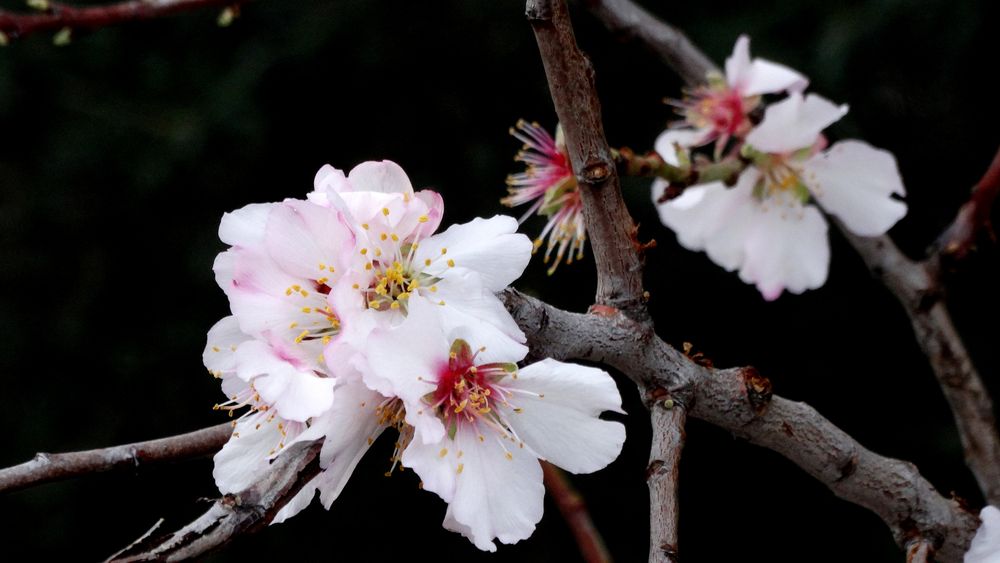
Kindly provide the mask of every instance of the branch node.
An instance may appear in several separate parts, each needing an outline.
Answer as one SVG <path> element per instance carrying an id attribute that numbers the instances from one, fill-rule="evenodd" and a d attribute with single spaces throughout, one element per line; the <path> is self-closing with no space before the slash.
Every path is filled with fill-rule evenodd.
<path id="1" fill-rule="evenodd" d="M 753 366 L 747 366 L 740 369 L 740 375 L 743 379 L 748 400 L 755 414 L 759 417 L 764 415 L 767 411 L 773 395 L 773 388 L 770 380 L 763 376 Z"/>

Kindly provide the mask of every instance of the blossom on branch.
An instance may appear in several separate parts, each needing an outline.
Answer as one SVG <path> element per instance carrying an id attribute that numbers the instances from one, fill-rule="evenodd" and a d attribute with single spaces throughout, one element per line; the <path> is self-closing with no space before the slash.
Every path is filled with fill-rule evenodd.
<path id="1" fill-rule="evenodd" d="M 828 148 L 821 131 L 847 113 L 847 106 L 838 106 L 819 96 L 792 92 L 787 98 L 768 107 L 760 124 L 748 132 L 739 149 L 743 159 L 749 162 L 732 189 L 719 181 L 688 187 L 680 197 L 664 202 L 661 197 L 669 184 L 660 178 L 653 183 L 653 196 L 662 222 L 676 232 L 680 243 L 690 250 L 704 250 L 712 260 L 729 271 L 738 270 L 742 281 L 755 284 L 766 300 L 774 300 L 785 290 L 796 293 L 820 287 L 828 276 L 829 250 L 826 221 L 815 203 L 841 220 L 850 231 L 862 236 L 882 235 L 906 214 L 906 204 L 892 196 L 904 196 L 905 190 L 893 155 L 856 140 L 841 141 Z M 686 141 L 690 131 L 668 130 L 657 139 L 656 149 L 667 162 L 675 165 L 689 158 Z"/>
<path id="2" fill-rule="evenodd" d="M 530 203 L 530 207 L 520 219 L 521 224 L 535 212 L 549 219 L 534 243 L 534 250 L 540 248 L 547 238 L 544 263 L 552 263 L 547 273 L 553 274 L 564 258 L 567 264 L 582 259 L 586 236 L 582 203 L 575 175 L 572 170 L 561 127 L 557 127 L 555 139 L 537 123 L 529 123 L 521 119 L 509 133 L 525 144 L 514 159 L 527 165 L 526 171 L 508 176 L 507 181 L 509 195 L 501 200 L 503 204 L 512 207 Z M 556 255 L 552 260 L 553 249 Z"/>

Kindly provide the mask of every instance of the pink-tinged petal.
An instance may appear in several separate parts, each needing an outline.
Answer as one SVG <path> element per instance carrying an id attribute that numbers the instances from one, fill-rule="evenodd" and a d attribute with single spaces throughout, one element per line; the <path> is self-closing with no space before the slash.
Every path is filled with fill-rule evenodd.
<path id="1" fill-rule="evenodd" d="M 254 387 L 266 403 L 271 404 L 281 417 L 294 421 L 304 422 L 309 418 L 324 413 L 333 403 L 335 379 L 317 376 L 312 370 L 299 368 L 286 358 L 279 356 L 271 346 L 259 341 L 250 341 L 242 344 L 235 353 L 237 375 L 242 380 L 253 383 Z"/>
<path id="2" fill-rule="evenodd" d="M 759 58 L 751 60 L 749 52 L 749 38 L 745 35 L 741 35 L 736 42 L 732 56 L 726 60 L 726 76 L 729 86 L 738 91 L 741 96 L 745 97 L 789 91 L 803 91 L 808 85 L 808 79 L 799 73 L 783 65 Z"/>
<path id="3" fill-rule="evenodd" d="M 468 538 L 480 549 L 495 552 L 494 538 L 509 544 L 528 538 L 542 516 L 544 491 L 541 467 L 536 457 L 524 448 L 507 449 L 491 429 L 480 430 L 473 426 L 467 425 L 458 429 L 454 440 L 442 440 L 442 447 L 448 450 L 444 458 L 454 471 L 454 490 L 444 522 L 446 528 L 461 533 Z M 480 433 L 484 438 L 483 442 L 479 440 Z"/>
<path id="4" fill-rule="evenodd" d="M 767 301 L 775 299 L 785 290 L 795 294 L 822 286 L 827 278 L 830 254 L 827 232 L 827 223 L 815 206 L 796 203 L 792 205 L 763 207 L 758 210 L 754 228 L 746 241 L 746 256 L 739 274 L 741 279 L 747 283 L 754 283 Z"/>
<path id="5" fill-rule="evenodd" d="M 213 269 L 216 281 L 220 288 L 226 293 L 231 289 L 234 276 L 236 257 L 238 251 L 234 249 L 230 249 L 218 254 L 213 264 Z"/>
<path id="6" fill-rule="evenodd" d="M 752 188 L 761 175 L 755 168 L 749 167 L 739 178 L 736 186 L 727 189 L 720 181 L 688 188 L 678 197 L 656 206 L 662 223 L 676 232 L 679 243 L 687 249 L 695 251 L 706 251 L 710 259 L 728 271 L 738 269 L 744 258 L 744 242 L 753 224 L 753 210 L 757 203 L 752 194 Z M 653 183 L 653 198 L 656 202 L 666 187 L 666 182 L 658 180 Z"/>
<path id="7" fill-rule="evenodd" d="M 533 245 L 526 235 L 517 233 L 518 223 L 513 217 L 499 215 L 488 219 L 476 218 L 467 223 L 453 225 L 446 230 L 421 242 L 414 259 L 425 273 L 442 277 L 470 272 L 480 277 L 488 290 L 501 291 L 521 275 L 529 262 Z M 429 260 L 431 265 L 423 266 Z"/>
<path id="8" fill-rule="evenodd" d="M 498 298 L 491 292 L 484 289 L 475 274 L 467 273 L 459 276 L 450 276 L 438 283 L 436 292 L 421 290 L 419 298 L 427 299 L 437 306 L 443 329 L 449 335 L 461 334 L 474 349 L 485 347 L 481 361 L 500 361 L 517 362 L 526 355 L 525 336 Z"/>
<path id="9" fill-rule="evenodd" d="M 382 161 L 370 161 L 361 163 L 351 170 L 347 178 L 353 192 L 363 191 L 376 192 L 389 194 L 394 193 L 413 195 L 413 189 L 408 176 L 398 164 L 388 160 Z"/>
<path id="10" fill-rule="evenodd" d="M 279 418 L 260 413 L 256 415 L 241 418 L 234 428 L 234 432 L 230 439 L 214 457 L 213 477 L 221 493 L 226 494 L 239 492 L 258 482 L 268 470 L 270 459 L 280 452 L 285 441 L 294 438 L 305 426 L 297 423 L 290 423 Z"/>
<path id="11" fill-rule="evenodd" d="M 963 563 L 1000 563 L 1000 509 L 993 506 L 987 506 L 979 513 L 982 523 L 972 541 L 969 549 L 964 556 Z"/>
<path id="12" fill-rule="evenodd" d="M 574 473 L 589 473 L 604 468 L 619 456 L 625 437 L 625 427 L 620 423 L 601 419 L 600 415 L 606 411 L 622 413 L 620 393 L 612 378 L 604 370 L 548 359 L 520 369 L 517 379 L 505 378 L 501 385 L 514 391 L 509 401 L 518 411 L 506 409 L 508 421 L 521 440 L 543 459 Z"/>
<path id="13" fill-rule="evenodd" d="M 792 92 L 786 99 L 767 107 L 763 121 L 747 135 L 746 141 L 757 150 L 770 153 L 786 153 L 813 146 L 822 130 L 838 120 L 848 112 L 847 104 L 838 106 L 826 99 L 814 94 L 810 94 L 804 98 L 800 92 Z"/>
<path id="14" fill-rule="evenodd" d="M 440 224 L 443 217 L 444 209 L 443 199 L 440 194 L 432 190 L 427 189 L 416 192 L 415 197 L 419 200 L 423 202 L 427 209 L 428 221 L 421 226 L 421 231 L 424 235 L 436 232 Z"/>
<path id="15" fill-rule="evenodd" d="M 271 203 L 251 204 L 232 212 L 225 213 L 220 223 L 219 238 L 225 243 L 235 247 L 250 248 L 258 247 L 262 243 L 268 214 L 275 204 Z"/>
<path id="16" fill-rule="evenodd" d="M 232 372 L 236 367 L 235 352 L 239 345 L 251 339 L 251 338 L 240 330 L 237 319 L 233 316 L 228 316 L 217 322 L 208 332 L 206 348 L 203 353 L 203 362 L 210 372 L 220 377 L 224 373 Z"/>
<path id="17" fill-rule="evenodd" d="M 679 128 L 681 129 L 668 129 L 662 132 L 657 138 L 654 145 L 655 150 L 668 164 L 679 167 L 680 163 L 677 152 L 678 145 L 683 149 L 699 146 L 705 143 L 710 137 L 712 133 L 712 128 L 698 129 Z"/>
<path id="18" fill-rule="evenodd" d="M 892 194 L 905 195 L 905 190 L 894 156 L 888 151 L 877 149 L 861 141 L 849 140 L 836 143 L 827 150 L 814 156 L 801 165 L 805 182 L 822 207 L 827 211 L 839 217 L 852 232 L 861 236 L 877 236 L 883 234 L 907 213 L 906 203 L 892 198 Z"/>
<path id="19" fill-rule="evenodd" d="M 438 317 L 440 307 L 423 299 L 413 298 L 409 304 L 407 317 L 398 327 L 375 329 L 367 340 L 365 349 L 369 370 L 363 379 L 369 387 L 382 390 L 384 394 L 401 398 L 406 406 L 406 422 L 414 427 L 423 443 L 436 443 L 445 436 L 445 428 L 432 409 L 424 408 L 424 397 L 435 391 L 439 374 L 447 368 L 450 343 L 443 332 L 441 322 Z"/>
<path id="20" fill-rule="evenodd" d="M 315 204 L 327 207 L 339 207 L 335 204 L 339 199 L 339 193 L 349 189 L 346 177 L 342 171 L 326 163 L 317 173 L 314 178 L 314 191 L 307 194 L 307 199 Z"/>
<path id="21" fill-rule="evenodd" d="M 271 257 L 282 270 L 303 280 L 328 279 L 335 275 L 334 270 L 341 271 L 354 247 L 354 237 L 336 210 L 301 201 L 289 200 L 274 207 L 267 221 L 265 243 Z"/>
<path id="22" fill-rule="evenodd" d="M 368 389 L 360 381 L 336 387 L 337 401 L 329 411 L 311 420 L 311 425 L 290 443 L 325 438 L 320 454 L 320 465 L 324 470 L 305 486 L 293 500 L 280 511 L 274 522 L 281 522 L 293 516 L 309 505 L 317 492 L 324 507 L 328 509 L 340 494 L 361 458 L 384 429 L 380 424 L 376 409 L 385 400 L 381 395 Z"/>

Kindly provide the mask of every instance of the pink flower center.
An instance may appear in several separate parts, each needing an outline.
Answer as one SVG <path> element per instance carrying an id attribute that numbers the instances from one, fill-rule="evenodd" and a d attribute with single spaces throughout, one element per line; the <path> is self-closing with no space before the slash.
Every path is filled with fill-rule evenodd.
<path id="1" fill-rule="evenodd" d="M 747 116 L 749 109 L 737 91 L 727 88 L 723 90 L 707 89 L 700 90 L 696 93 L 694 102 L 687 106 L 685 116 L 688 122 L 697 128 L 711 128 L 714 137 L 729 137 L 741 135 L 747 131 L 751 125 Z"/>
<path id="2" fill-rule="evenodd" d="M 501 414 L 493 408 L 498 403 L 510 407 L 508 399 L 512 392 L 499 383 L 508 375 L 516 379 L 517 366 L 511 363 L 493 363 L 476 365 L 474 361 L 479 352 L 474 353 L 464 340 L 456 340 L 452 346 L 448 363 L 441 367 L 438 374 L 437 387 L 427 398 L 431 408 L 437 409 L 450 433 L 455 431 L 459 425 L 476 423 L 482 421 L 506 434 L 510 433 L 508 425 L 504 422 Z"/>

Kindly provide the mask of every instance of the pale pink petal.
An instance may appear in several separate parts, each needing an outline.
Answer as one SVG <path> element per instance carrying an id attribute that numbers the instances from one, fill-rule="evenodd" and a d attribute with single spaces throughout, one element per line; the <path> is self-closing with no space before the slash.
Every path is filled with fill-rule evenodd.
<path id="1" fill-rule="evenodd" d="M 412 195 L 413 189 L 409 179 L 405 172 L 398 164 L 388 160 L 382 161 L 370 161 L 361 163 L 351 170 L 347 178 L 352 191 L 362 191 L 377 192 L 389 194 L 396 193 Z"/>
<path id="2" fill-rule="evenodd" d="M 657 210 L 664 225 L 674 230 L 681 245 L 690 250 L 705 251 L 713 261 L 729 271 L 739 268 L 744 258 L 744 242 L 753 224 L 753 208 L 758 204 L 752 195 L 752 190 L 760 175 L 756 168 L 750 167 L 740 176 L 736 186 L 728 188 L 719 181 L 688 188 L 678 197 L 657 206 Z M 653 201 L 657 201 L 666 186 L 665 182 L 658 180 L 653 183 Z"/>
<path id="3" fill-rule="evenodd" d="M 354 237 L 336 210 L 301 201 L 289 200 L 274 207 L 268 219 L 265 239 L 268 252 L 277 265 L 286 272 L 303 280 L 329 279 L 343 269 L 354 247 Z"/>
<path id="4" fill-rule="evenodd" d="M 236 257 L 237 251 L 232 248 L 218 254 L 213 264 L 213 269 L 216 281 L 219 286 L 224 292 L 230 290 L 234 275 Z"/>
<path id="5" fill-rule="evenodd" d="M 243 380 L 252 383 L 265 403 L 271 404 L 281 417 L 291 420 L 303 422 L 309 418 L 324 413 L 333 403 L 335 379 L 317 376 L 312 370 L 299 368 L 287 359 L 278 355 L 270 345 L 259 341 L 251 341 L 241 344 L 235 354 L 237 375 Z"/>
<path id="6" fill-rule="evenodd" d="M 488 219 L 476 218 L 467 223 L 453 225 L 446 230 L 421 242 L 414 259 L 425 273 L 441 277 L 468 272 L 474 273 L 482 279 L 485 287 L 493 291 L 501 291 L 521 275 L 529 262 L 533 246 L 527 236 L 517 233 L 518 223 L 513 217 L 499 215 Z M 430 265 L 424 265 L 429 259 Z"/>
<path id="7" fill-rule="evenodd" d="M 747 135 L 746 142 L 759 151 L 771 153 L 786 153 L 813 146 L 822 130 L 838 120 L 848 112 L 847 104 L 838 106 L 826 99 L 814 94 L 810 94 L 804 98 L 800 92 L 792 92 L 786 99 L 767 107 L 763 121 Z"/>
<path id="8" fill-rule="evenodd" d="M 514 391 L 509 400 L 511 405 L 519 410 L 512 411 L 501 406 L 507 413 L 507 420 L 522 441 L 543 459 L 574 473 L 589 473 L 604 468 L 619 456 L 625 437 L 625 427 L 620 423 L 601 419 L 600 415 L 606 411 L 623 413 L 618 389 L 610 375 L 600 369 L 546 359 L 520 369 L 517 379 L 505 378 L 501 385 Z"/>
<path id="9" fill-rule="evenodd" d="M 827 150 L 801 164 L 805 183 L 823 208 L 828 212 L 838 216 L 851 231 L 862 236 L 875 236 L 883 234 L 907 213 L 906 203 L 892 198 L 892 194 L 905 195 L 905 190 L 894 156 L 888 151 L 877 149 L 861 141 L 849 140 L 836 143 Z"/>
<path id="10" fill-rule="evenodd" d="M 314 178 L 314 191 L 307 194 L 307 199 L 315 204 L 327 207 L 341 208 L 337 203 L 340 199 L 338 194 L 349 189 L 344 172 L 328 164 L 326 164 L 317 172 Z"/>
<path id="11" fill-rule="evenodd" d="M 324 438 L 320 456 L 321 473 L 306 485 L 294 499 L 280 511 L 274 522 L 282 522 L 308 506 L 318 490 L 323 505 L 328 509 L 340 494 L 360 460 L 383 430 L 376 409 L 385 399 L 380 395 L 368 389 L 358 381 L 336 387 L 337 400 L 332 408 L 322 415 L 311 420 L 311 425 L 290 443 Z"/>
<path id="12" fill-rule="evenodd" d="M 818 209 L 811 205 L 803 206 L 797 203 L 781 206 L 774 204 L 758 207 L 754 228 L 746 241 L 746 256 L 739 274 L 742 281 L 755 284 L 766 300 L 776 299 L 784 290 L 798 294 L 806 290 L 820 287 L 827 280 L 830 252 L 827 234 L 827 224 Z"/>
<path id="13" fill-rule="evenodd" d="M 964 558 L 963 563 L 1000 563 L 1000 510 L 993 506 L 987 506 L 979 513 L 982 523 L 972 541 L 969 549 Z"/>
<path id="14" fill-rule="evenodd" d="M 218 376 L 235 370 L 236 363 L 235 352 L 239 345 L 251 338 L 240 330 L 237 319 L 233 316 L 228 316 L 217 322 L 208 332 L 206 348 L 203 353 L 203 363 L 209 371 Z"/>
<path id="15" fill-rule="evenodd" d="M 463 454 L 460 460 L 455 454 L 455 489 L 444 524 L 446 528 L 463 533 L 481 550 L 495 551 L 494 538 L 509 544 L 528 538 L 542 517 L 544 492 L 541 467 L 536 457 L 523 448 L 506 449 L 492 430 L 481 431 L 486 438 L 482 443 L 478 438 L 480 431 L 471 426 L 464 426 L 457 431 L 453 447 Z"/>
<path id="16" fill-rule="evenodd" d="M 726 60 L 726 76 L 729 86 L 738 91 L 742 97 L 747 97 L 765 94 L 777 93 L 788 90 L 802 91 L 807 87 L 808 81 L 803 75 L 783 65 L 759 58 L 751 60 L 749 53 L 749 38 L 745 35 L 741 35 L 736 42 L 732 56 Z"/>
<path id="17" fill-rule="evenodd" d="M 274 203 L 265 203 L 263 204 L 251 204 L 237 210 L 224 214 L 220 224 L 219 237 L 225 243 L 235 247 L 251 248 L 259 246 L 263 239 L 267 217 Z"/>
<path id="18" fill-rule="evenodd" d="M 674 166 L 680 166 L 680 161 L 677 152 L 677 147 L 679 146 L 684 149 L 701 145 L 709 138 L 712 132 L 712 128 L 698 129 L 679 128 L 681 129 L 668 129 L 662 132 L 657 138 L 654 145 L 654 149 L 663 159 L 667 163 Z"/>
<path id="19" fill-rule="evenodd" d="M 416 192 L 415 197 L 424 203 L 427 208 L 428 221 L 421 227 L 421 231 L 424 235 L 436 232 L 442 220 L 444 211 L 444 205 L 443 200 L 440 194 L 432 190 L 427 189 Z"/>

